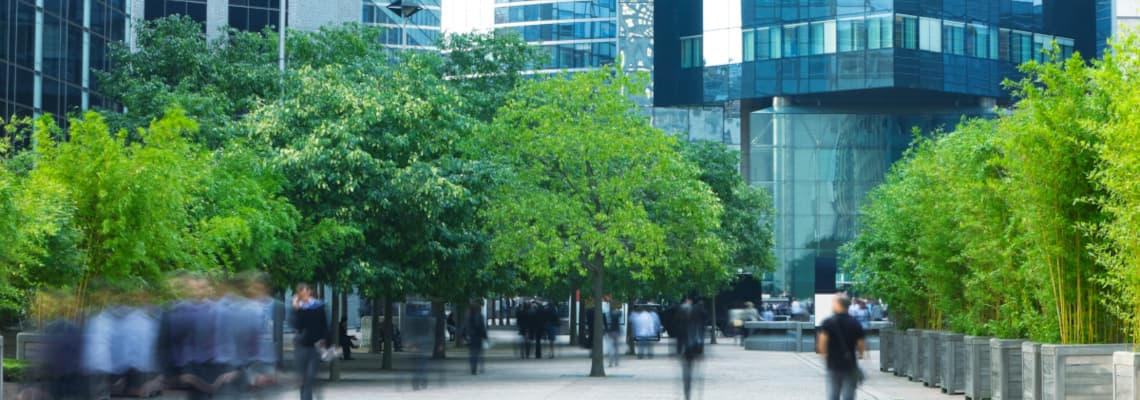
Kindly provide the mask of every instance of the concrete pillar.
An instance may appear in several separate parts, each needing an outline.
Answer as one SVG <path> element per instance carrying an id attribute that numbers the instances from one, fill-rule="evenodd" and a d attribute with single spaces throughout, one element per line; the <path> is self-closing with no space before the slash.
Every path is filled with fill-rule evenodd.
<path id="1" fill-rule="evenodd" d="M 38 117 L 43 111 L 43 106 L 42 102 L 43 96 L 43 68 L 44 46 L 44 0 L 36 0 L 35 22 L 34 33 L 34 63 L 33 67 L 34 71 L 33 112 L 33 117 Z"/>
<path id="2" fill-rule="evenodd" d="M 221 36 L 224 31 L 224 28 L 228 26 L 228 13 L 229 9 L 228 0 L 208 0 L 206 7 L 207 18 L 206 27 L 207 38 L 212 40 Z"/>
<path id="3" fill-rule="evenodd" d="M 985 109 L 994 109 L 997 105 L 997 99 L 990 97 L 979 97 L 979 106 Z"/>
<path id="4" fill-rule="evenodd" d="M 82 68 L 82 81 L 81 110 L 85 111 L 90 108 L 90 96 L 91 78 L 90 74 L 91 52 L 91 6 L 92 0 L 85 0 L 83 5 L 84 9 L 83 14 L 83 25 L 84 29 L 83 33 Z"/>

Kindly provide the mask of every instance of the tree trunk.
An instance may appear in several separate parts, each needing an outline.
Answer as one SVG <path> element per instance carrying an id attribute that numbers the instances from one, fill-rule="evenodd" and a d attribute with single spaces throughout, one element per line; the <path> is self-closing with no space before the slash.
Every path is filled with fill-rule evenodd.
<path id="1" fill-rule="evenodd" d="M 711 315 L 710 322 L 711 320 L 712 331 L 709 336 L 710 336 L 710 344 L 717 344 L 717 316 L 716 299 L 715 295 L 710 298 Z"/>
<path id="2" fill-rule="evenodd" d="M 578 325 L 578 306 L 579 302 L 578 297 L 578 292 L 576 288 L 572 288 L 570 302 L 570 314 L 568 324 L 568 330 L 570 338 L 570 345 L 574 346 L 579 344 L 579 338 L 577 333 Z"/>
<path id="3" fill-rule="evenodd" d="M 384 329 L 382 365 L 382 370 L 392 370 L 392 360 L 394 349 L 394 323 L 393 319 L 394 311 L 394 305 L 390 296 L 384 297 L 384 314 L 383 329 Z"/>
<path id="4" fill-rule="evenodd" d="M 340 335 L 339 327 L 341 307 L 340 299 L 335 289 L 331 291 L 332 310 L 331 315 L 332 325 L 330 343 L 327 344 L 330 349 L 336 349 L 339 347 Z M 338 381 L 340 377 L 339 363 L 335 359 L 330 361 L 329 372 L 329 380 L 334 381 Z"/>
<path id="5" fill-rule="evenodd" d="M 604 360 L 604 335 L 602 303 L 603 291 L 603 277 L 599 265 L 598 270 L 590 270 L 593 286 L 592 290 L 595 301 L 595 311 L 593 317 L 593 325 L 592 329 L 593 343 L 593 347 L 591 350 L 591 357 L 592 361 L 590 377 L 605 377 Z"/>
<path id="6" fill-rule="evenodd" d="M 435 316 L 434 341 L 432 359 L 446 359 L 446 350 L 447 334 L 446 325 L 445 304 L 441 301 L 437 300 L 433 300 L 431 306 L 433 315 Z"/>
<path id="7" fill-rule="evenodd" d="M 381 309 L 381 300 L 374 296 L 370 301 L 371 305 L 370 320 L 370 336 L 369 341 L 370 347 L 369 352 L 373 354 L 379 354 L 382 350 L 380 321 L 379 317 Z"/>

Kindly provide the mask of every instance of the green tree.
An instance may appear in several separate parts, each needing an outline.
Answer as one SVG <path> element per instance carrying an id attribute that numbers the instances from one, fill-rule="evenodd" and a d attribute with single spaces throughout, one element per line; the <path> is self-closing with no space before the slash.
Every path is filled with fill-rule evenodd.
<path id="1" fill-rule="evenodd" d="M 722 268 L 724 245 L 716 234 L 722 209 L 708 186 L 697 180 L 699 171 L 675 150 L 675 139 L 652 127 L 625 93 L 638 93 L 642 79 L 606 67 L 598 71 L 581 73 L 568 77 L 530 81 L 519 87 L 500 110 L 490 128 L 479 133 L 479 147 L 495 161 L 511 168 L 511 178 L 498 187 L 493 203 L 486 213 L 493 237 L 493 257 L 498 266 L 520 269 L 530 279 L 547 283 L 575 276 L 588 276 L 594 300 L 605 296 L 605 282 L 670 280 L 674 282 Z M 595 312 L 591 376 L 605 376 L 602 354 L 602 314 Z M 682 244 L 670 239 L 682 237 L 689 239 Z"/>

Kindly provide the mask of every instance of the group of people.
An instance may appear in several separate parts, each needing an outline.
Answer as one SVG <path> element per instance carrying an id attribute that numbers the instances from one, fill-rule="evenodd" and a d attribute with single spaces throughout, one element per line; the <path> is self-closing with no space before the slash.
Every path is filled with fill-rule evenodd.
<path id="1" fill-rule="evenodd" d="M 109 290 L 90 297 L 103 304 L 79 317 L 62 310 L 76 303 L 74 298 L 59 298 L 54 318 L 43 326 L 35 340 L 41 342 L 36 351 L 27 353 L 32 384 L 23 387 L 17 398 L 38 399 L 86 399 L 117 395 L 148 397 L 168 388 L 186 389 L 192 398 L 248 398 L 277 384 L 277 353 L 271 335 L 271 322 L 278 306 L 271 297 L 262 275 L 251 274 L 235 279 L 222 281 L 186 274 L 173 277 L 170 286 L 181 293 L 179 297 L 162 305 L 153 305 L 150 294 L 142 292 L 114 295 Z"/>
<path id="2" fill-rule="evenodd" d="M 529 358 L 533 354 L 535 359 L 543 358 L 542 343 L 544 339 L 548 344 L 547 358 L 555 357 L 554 343 L 561 326 L 561 320 L 557 309 L 553 303 L 549 302 L 539 303 L 536 299 L 521 305 L 516 312 L 516 318 L 520 340 L 519 350 L 521 358 Z"/>

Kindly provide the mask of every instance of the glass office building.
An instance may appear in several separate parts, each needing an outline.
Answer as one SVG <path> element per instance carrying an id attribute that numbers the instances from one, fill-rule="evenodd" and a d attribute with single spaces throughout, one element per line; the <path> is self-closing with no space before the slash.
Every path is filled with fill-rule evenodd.
<path id="1" fill-rule="evenodd" d="M 528 42 L 540 47 L 549 54 L 548 63 L 535 69 L 546 72 L 584 70 L 614 63 L 618 50 L 617 0 L 494 0 L 494 29 L 501 31 L 516 31 Z"/>
<path id="2" fill-rule="evenodd" d="M 30 0 L 0 0 L 0 117 L 31 116 L 46 113 L 58 115 L 108 103 L 100 94 L 92 69 L 109 68 L 107 50 L 110 43 L 125 40 L 128 28 L 128 14 L 125 0 L 84 0 L 62 1 Z"/>
<path id="3" fill-rule="evenodd" d="M 391 2 L 387 0 L 363 0 L 363 14 L 362 21 L 366 24 L 385 27 L 384 32 L 380 40 L 385 46 L 392 48 L 402 48 L 404 39 L 403 30 L 406 25 L 407 32 L 407 40 L 406 47 L 415 49 L 428 50 L 435 49 L 441 36 L 441 23 L 442 9 L 440 0 L 405 0 L 404 3 L 414 3 L 424 8 L 411 16 L 406 23 L 398 14 L 387 8 Z"/>
<path id="4" fill-rule="evenodd" d="M 738 124 L 744 174 L 751 184 L 769 189 L 776 207 L 777 272 L 765 276 L 765 291 L 777 294 L 787 290 L 797 297 L 807 297 L 845 279 L 834 271 L 844 262 L 837 249 L 857 234 L 859 209 L 868 190 L 879 184 L 910 143 L 912 129 L 952 128 L 963 116 L 987 116 L 1010 101 L 1000 82 L 1018 76 L 1016 65 L 1032 59 L 1044 59 L 1041 50 L 1057 45 L 1063 55 L 1096 53 L 1097 9 L 1095 2 L 1080 0 L 707 0 L 686 2 L 657 2 L 655 29 L 655 105 L 660 108 L 703 110 L 721 108 L 725 115 L 737 115 L 740 119 L 724 121 Z"/>

